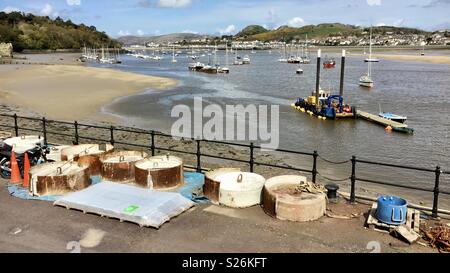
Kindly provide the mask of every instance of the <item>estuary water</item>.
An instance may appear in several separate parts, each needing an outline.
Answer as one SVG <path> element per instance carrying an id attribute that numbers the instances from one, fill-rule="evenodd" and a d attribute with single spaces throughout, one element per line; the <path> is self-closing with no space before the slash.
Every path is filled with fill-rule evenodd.
<path id="1" fill-rule="evenodd" d="M 349 159 L 352 155 L 374 161 L 430 168 L 435 168 L 438 164 L 445 170 L 450 171 L 450 65 L 435 64 L 423 62 L 410 62 L 386 60 L 373 64 L 373 78 L 376 86 L 369 90 L 358 85 L 359 77 L 367 71 L 367 64 L 363 62 L 363 57 L 347 57 L 345 76 L 345 101 L 359 109 L 378 115 L 379 110 L 407 116 L 409 126 L 415 129 L 414 135 L 386 132 L 383 127 L 361 120 L 323 121 L 292 109 L 290 105 L 299 97 L 309 96 L 315 87 L 316 62 L 315 55 L 311 56 L 312 64 L 300 66 L 304 71 L 303 75 L 295 74 L 298 65 L 277 62 L 280 56 L 278 52 L 257 51 L 254 55 L 249 52 L 239 52 L 240 56 L 249 55 L 251 59 L 251 65 L 232 66 L 233 56 L 229 56 L 231 74 L 212 75 L 188 71 L 188 64 L 192 61 L 185 55 L 177 56 L 178 63 L 171 63 L 172 55 L 166 55 L 162 61 L 152 61 L 123 56 L 121 65 L 95 65 L 137 73 L 174 78 L 179 81 L 179 86 L 169 91 L 162 91 L 147 90 L 140 94 L 118 99 L 111 104 L 104 107 L 103 111 L 123 118 L 124 123 L 142 128 L 158 130 L 169 133 L 175 119 L 170 117 L 172 107 L 179 104 L 193 105 L 193 96 L 201 96 L 205 104 L 217 104 L 223 106 L 230 104 L 280 105 L 280 148 L 311 152 L 316 149 L 327 160 L 340 161 Z M 377 176 L 379 180 L 386 179 L 412 185 L 425 185 L 432 189 L 435 175 L 399 171 L 391 169 L 367 168 L 367 173 L 371 176 Z M 321 88 L 332 88 L 333 93 L 339 93 L 340 55 L 336 53 L 325 53 L 337 60 L 336 69 L 322 70 Z M 348 172 L 348 165 L 327 173 L 336 177 L 344 177 Z M 448 177 L 444 176 L 442 184 L 443 189 L 450 189 Z M 218 59 L 221 64 L 225 63 L 224 52 L 218 52 Z M 437 54 L 448 55 L 448 52 L 426 52 L 431 55 Z M 204 63 L 208 63 L 208 55 L 199 60 Z"/>

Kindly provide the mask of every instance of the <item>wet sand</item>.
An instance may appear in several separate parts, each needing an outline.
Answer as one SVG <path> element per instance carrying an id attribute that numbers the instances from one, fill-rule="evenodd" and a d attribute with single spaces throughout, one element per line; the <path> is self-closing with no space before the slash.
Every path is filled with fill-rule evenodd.
<path id="1" fill-rule="evenodd" d="M 436 64 L 450 64 L 450 56 L 422 56 L 418 54 L 417 55 L 395 54 L 372 54 L 372 57 L 377 58 L 390 60 L 403 61 L 424 62 L 426 62 Z M 359 56 L 368 58 L 368 55 L 360 54 L 348 54 L 351 56 Z"/>
<path id="2" fill-rule="evenodd" d="M 168 78 L 156 77 L 124 72 L 108 69 L 94 68 L 77 65 L 56 64 L 58 65 L 0 65 L 0 103 L 20 107 L 52 119 L 81 120 L 104 118 L 100 113 L 101 107 L 117 98 L 143 92 L 149 89 L 160 91 L 166 90 L 176 86 L 178 81 Z"/>

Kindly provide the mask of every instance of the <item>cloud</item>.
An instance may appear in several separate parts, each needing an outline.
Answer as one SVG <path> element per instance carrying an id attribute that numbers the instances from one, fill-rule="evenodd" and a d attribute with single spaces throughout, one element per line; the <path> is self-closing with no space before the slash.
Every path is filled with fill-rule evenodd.
<path id="1" fill-rule="evenodd" d="M 219 29 L 217 30 L 221 35 L 232 34 L 236 31 L 236 29 L 235 25 L 231 25 L 227 26 L 227 27 L 223 29 Z"/>
<path id="2" fill-rule="evenodd" d="M 366 0 L 367 4 L 370 6 L 380 6 L 381 4 L 381 0 Z"/>
<path id="3" fill-rule="evenodd" d="M 190 6 L 192 4 L 192 0 L 159 0 L 157 1 L 157 5 L 158 7 L 167 8 L 181 8 Z"/>
<path id="4" fill-rule="evenodd" d="M 136 30 L 138 31 L 136 32 L 138 36 L 144 36 L 145 32 L 144 34 L 144 31 L 140 30 Z"/>
<path id="5" fill-rule="evenodd" d="M 432 0 L 427 4 L 421 6 L 424 8 L 429 8 L 438 6 L 443 5 L 450 4 L 450 0 Z"/>
<path id="6" fill-rule="evenodd" d="M 132 34 L 128 31 L 126 31 L 120 30 L 118 33 L 119 36 L 128 36 Z"/>
<path id="7" fill-rule="evenodd" d="M 182 33 L 196 34 L 200 33 L 199 32 L 187 29 L 185 30 L 183 30 Z"/>
<path id="8" fill-rule="evenodd" d="M 66 0 L 67 5 L 72 6 L 80 6 L 81 4 L 81 0 Z"/>
<path id="9" fill-rule="evenodd" d="M 305 23 L 303 19 L 299 17 L 295 17 L 293 18 L 287 22 L 287 25 L 291 27 L 295 27 L 297 28 L 303 26 Z"/>
<path id="10" fill-rule="evenodd" d="M 148 8 L 152 6 L 152 3 L 148 0 L 142 0 L 138 1 L 137 5 L 140 7 Z"/>
<path id="11" fill-rule="evenodd" d="M 41 9 L 40 13 L 44 16 L 48 16 L 52 15 L 53 11 L 53 7 L 49 4 L 47 4 L 49 3 L 45 4 L 43 8 Z"/>
<path id="12" fill-rule="evenodd" d="M 394 20 L 393 26 L 398 27 L 402 26 L 403 25 L 405 20 L 403 19 L 399 19 L 395 21 Z"/>
<path id="13" fill-rule="evenodd" d="M 6 6 L 8 7 L 5 7 L 2 11 L 6 13 L 16 12 L 20 12 L 20 9 L 15 7 L 10 6 Z"/>
<path id="14" fill-rule="evenodd" d="M 272 9 L 271 8 L 268 12 L 267 23 L 265 28 L 268 29 L 272 29 L 276 28 L 276 23 L 278 20 L 278 14 Z"/>

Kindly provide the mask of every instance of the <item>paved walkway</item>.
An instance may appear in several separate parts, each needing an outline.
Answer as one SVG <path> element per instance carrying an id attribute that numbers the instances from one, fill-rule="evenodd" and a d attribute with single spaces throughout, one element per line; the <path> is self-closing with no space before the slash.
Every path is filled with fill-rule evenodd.
<path id="1" fill-rule="evenodd" d="M 324 217 L 318 221 L 309 223 L 296 223 L 280 221 L 267 216 L 260 207 L 239 210 L 210 206 L 198 206 L 167 223 L 160 229 L 143 228 L 131 223 L 121 223 L 117 220 L 104 218 L 97 216 L 54 206 L 50 203 L 41 201 L 25 201 L 9 195 L 4 180 L 0 180 L 0 252 L 70 252 L 77 249 L 81 239 L 81 252 L 230 252 L 371 252 L 366 248 L 371 241 L 379 242 L 382 252 L 437 252 L 429 248 L 418 245 L 409 246 L 388 235 L 363 228 L 365 215 L 350 220 L 346 220 Z M 339 214 L 363 213 L 368 211 L 368 206 L 364 205 L 349 206 L 344 204 L 330 206 L 334 213 Z"/>

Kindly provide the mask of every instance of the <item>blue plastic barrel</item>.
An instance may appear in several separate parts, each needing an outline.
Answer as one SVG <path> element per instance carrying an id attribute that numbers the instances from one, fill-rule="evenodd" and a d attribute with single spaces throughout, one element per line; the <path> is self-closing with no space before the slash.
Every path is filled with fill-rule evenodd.
<path id="1" fill-rule="evenodd" d="M 376 213 L 376 218 L 380 221 L 387 224 L 394 225 L 401 225 L 406 223 L 407 215 L 407 205 L 408 205 L 407 201 L 399 197 L 393 196 L 382 196 L 378 198 L 377 203 L 378 205 Z"/>

